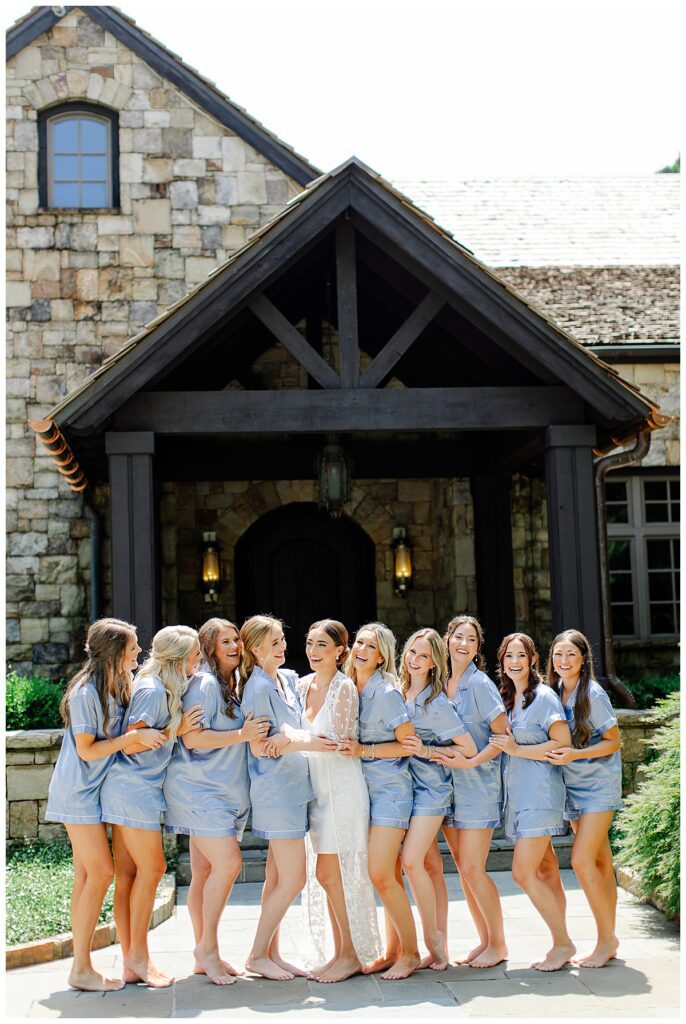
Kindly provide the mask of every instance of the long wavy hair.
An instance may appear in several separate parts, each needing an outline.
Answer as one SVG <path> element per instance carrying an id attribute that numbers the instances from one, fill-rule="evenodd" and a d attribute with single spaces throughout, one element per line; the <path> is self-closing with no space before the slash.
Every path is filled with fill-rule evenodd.
<path id="1" fill-rule="evenodd" d="M 452 619 L 448 624 L 443 639 L 447 657 L 447 668 L 450 673 L 451 665 L 449 647 L 449 640 L 457 628 L 462 625 L 472 626 L 477 634 L 478 646 L 473 662 L 480 671 L 486 672 L 486 663 L 482 652 L 484 641 L 484 634 L 482 626 L 476 617 L 466 614 L 460 614 Z"/>
<path id="2" fill-rule="evenodd" d="M 314 629 L 320 629 L 324 631 L 334 643 L 337 647 L 341 645 L 344 649 L 337 658 L 336 665 L 339 670 L 343 667 L 350 653 L 349 640 L 349 634 L 344 624 L 337 620 L 333 620 L 327 618 L 312 623 L 308 629 L 307 634 Z"/>
<path id="3" fill-rule="evenodd" d="M 572 742 L 574 747 L 578 749 L 585 747 L 592 734 L 592 728 L 589 723 L 590 707 L 589 687 L 591 682 L 595 677 L 591 645 L 586 636 L 576 629 L 568 629 L 557 635 L 551 645 L 548 658 L 546 683 L 562 698 L 563 683 L 555 672 L 553 662 L 553 650 L 560 642 L 572 643 L 581 653 L 583 660 L 576 691 L 576 698 L 574 710 L 574 728 L 572 732 Z"/>
<path id="4" fill-rule="evenodd" d="M 237 626 L 228 620 L 214 617 L 205 622 L 198 631 L 198 635 L 203 656 L 208 668 L 219 684 L 222 700 L 224 704 L 224 714 L 231 718 L 236 718 L 237 688 L 237 679 L 234 671 L 228 679 L 222 672 L 215 652 L 218 635 L 223 628 L 234 628 L 240 639 L 240 634 Z"/>
<path id="5" fill-rule="evenodd" d="M 510 643 L 514 641 L 520 641 L 525 649 L 529 665 L 528 685 L 523 694 L 523 708 L 528 707 L 533 701 L 537 687 L 543 682 L 539 667 L 540 661 L 538 653 L 533 640 L 526 634 L 519 632 L 514 632 L 504 637 L 497 651 L 497 674 L 500 690 L 507 713 L 512 712 L 516 695 L 516 689 L 514 683 L 505 672 L 504 663 L 505 654 Z"/>
<path id="6" fill-rule="evenodd" d="M 93 682 L 103 710 L 105 735 L 109 737 L 109 697 L 111 691 L 116 704 L 126 707 L 130 701 L 132 681 L 132 673 L 121 666 L 129 642 L 137 640 L 136 627 L 129 623 L 115 618 L 103 618 L 93 622 L 89 627 L 84 648 L 87 660 L 68 684 L 60 703 L 60 713 L 66 728 L 70 722 L 70 699 L 75 690 L 89 680 Z"/>
<path id="7" fill-rule="evenodd" d="M 372 622 L 360 626 L 355 635 L 355 641 L 362 631 L 371 631 L 375 634 L 382 663 L 378 668 L 384 678 L 398 687 L 398 682 L 395 665 L 396 657 L 396 638 L 390 629 L 384 624 L 377 622 Z M 357 684 L 356 671 L 353 660 L 353 649 L 351 649 L 344 666 L 344 672 Z"/>
<path id="8" fill-rule="evenodd" d="M 258 663 L 252 649 L 261 645 L 269 633 L 277 626 L 283 626 L 282 621 L 270 615 L 259 614 L 251 617 L 244 622 L 239 632 L 242 645 L 241 661 L 239 667 L 239 696 L 241 697 L 247 680 Z"/>
<path id="9" fill-rule="evenodd" d="M 410 674 L 406 664 L 406 656 L 414 643 L 419 639 L 426 640 L 430 647 L 430 651 L 434 666 L 429 670 L 428 683 L 432 689 L 430 695 L 425 703 L 429 704 L 439 694 L 444 691 L 444 684 L 447 672 L 447 659 L 445 642 L 434 628 L 423 628 L 414 632 L 404 644 L 400 660 L 399 677 L 400 690 L 405 698 L 410 685 Z"/>
<path id="10" fill-rule="evenodd" d="M 166 692 L 167 706 L 170 718 L 167 728 L 170 740 L 175 738 L 183 715 L 181 699 L 188 686 L 188 678 L 185 672 L 185 663 L 199 637 L 195 630 L 185 625 L 173 625 L 162 628 L 153 637 L 150 653 L 136 675 L 136 682 L 147 677 L 155 677 L 160 679 Z"/>

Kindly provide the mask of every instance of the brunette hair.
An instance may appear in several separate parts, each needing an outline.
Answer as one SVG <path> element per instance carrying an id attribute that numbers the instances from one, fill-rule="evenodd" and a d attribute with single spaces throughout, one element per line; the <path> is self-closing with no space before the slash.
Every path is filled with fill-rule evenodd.
<path id="1" fill-rule="evenodd" d="M 509 644 L 513 641 L 520 641 L 525 649 L 529 663 L 529 674 L 527 687 L 523 694 L 523 708 L 528 707 L 533 701 L 537 687 L 543 682 L 539 666 L 539 656 L 533 640 L 526 634 L 519 632 L 514 632 L 504 637 L 497 651 L 497 675 L 499 682 L 500 690 L 507 713 L 512 713 L 516 694 L 516 689 L 514 683 L 506 673 L 504 667 L 504 658 Z"/>
<path id="2" fill-rule="evenodd" d="M 444 691 L 444 683 L 447 671 L 447 660 L 445 644 L 436 630 L 432 628 L 421 628 L 413 633 L 404 644 L 400 660 L 399 677 L 400 688 L 404 698 L 410 685 L 410 675 L 405 662 L 406 655 L 417 639 L 425 639 L 429 644 L 434 665 L 429 671 L 428 683 L 432 689 L 426 704 L 430 703 L 437 695 Z"/>
<path id="3" fill-rule="evenodd" d="M 360 626 L 355 635 L 355 640 L 362 631 L 372 631 L 376 637 L 380 655 L 384 662 L 378 667 L 384 678 L 397 686 L 398 682 L 395 668 L 396 650 L 396 639 L 391 630 L 384 624 L 377 622 L 372 622 Z M 344 672 L 356 683 L 356 672 L 353 662 L 353 654 L 352 649 L 345 663 Z"/>
<path id="4" fill-rule="evenodd" d="M 486 663 L 482 653 L 484 642 L 484 634 L 482 626 L 476 617 L 466 614 L 460 614 L 452 619 L 447 626 L 443 639 L 445 646 L 447 657 L 447 668 L 449 674 L 450 668 L 450 663 L 449 640 L 459 625 L 465 625 L 472 626 L 477 634 L 478 644 L 477 652 L 472 662 L 482 671 L 486 673 Z"/>
<path id="5" fill-rule="evenodd" d="M 115 703 L 125 707 L 129 705 L 131 693 L 131 671 L 122 669 L 122 661 L 129 641 L 137 639 L 136 626 L 115 618 L 104 618 L 95 621 L 89 626 L 84 647 L 86 660 L 81 668 L 68 684 L 60 703 L 59 711 L 66 728 L 70 722 L 70 699 L 76 689 L 90 680 L 95 687 L 103 710 L 105 734 L 109 737 L 109 688 L 111 680 Z"/>
<path id="6" fill-rule="evenodd" d="M 236 718 L 237 684 L 235 672 L 228 678 L 224 676 L 215 653 L 217 637 L 221 629 L 228 628 L 234 629 L 240 638 L 238 627 L 233 622 L 217 617 L 213 617 L 205 622 L 198 631 L 199 640 L 206 665 L 219 684 L 222 700 L 224 704 L 224 713 L 231 718 Z"/>
<path id="7" fill-rule="evenodd" d="M 548 659 L 546 683 L 562 698 L 562 682 L 555 672 L 553 664 L 553 650 L 559 643 L 566 642 L 573 644 L 582 655 L 583 660 L 577 686 L 574 713 L 574 728 L 572 734 L 572 745 L 578 749 L 585 747 L 592 733 L 592 728 L 589 723 L 590 709 L 590 700 L 589 693 L 590 683 L 595 677 L 591 645 L 586 636 L 576 629 L 568 629 L 557 635 L 551 645 Z"/>
<path id="8" fill-rule="evenodd" d="M 349 640 L 349 634 L 344 624 L 337 620 L 333 620 L 327 618 L 312 623 L 308 629 L 307 634 L 314 629 L 321 629 L 332 639 L 336 646 L 342 646 L 345 650 L 336 658 L 336 665 L 339 670 L 343 667 L 350 653 Z"/>
<path id="9" fill-rule="evenodd" d="M 281 620 L 269 615 L 259 614 L 251 617 L 244 622 L 239 632 L 240 638 L 243 646 L 239 668 L 239 696 L 242 696 L 246 681 L 258 663 L 252 651 L 253 647 L 260 646 L 267 635 L 278 625 L 283 626 Z"/>
<path id="10" fill-rule="evenodd" d="M 185 672 L 185 662 L 199 638 L 197 632 L 190 627 L 183 625 L 174 625 L 161 628 L 153 638 L 150 653 L 136 675 L 136 682 L 143 678 L 154 677 L 160 679 L 166 692 L 167 704 L 170 720 L 167 728 L 169 737 L 172 741 L 176 736 L 183 714 L 181 699 L 188 686 L 188 679 Z"/>

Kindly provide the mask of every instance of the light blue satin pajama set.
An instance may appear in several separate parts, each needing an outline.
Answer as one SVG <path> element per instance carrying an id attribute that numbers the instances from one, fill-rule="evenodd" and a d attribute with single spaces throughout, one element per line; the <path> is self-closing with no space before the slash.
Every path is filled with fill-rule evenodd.
<path id="1" fill-rule="evenodd" d="M 622 786 L 621 757 L 620 750 L 612 754 L 595 758 L 579 759 L 562 766 L 562 774 L 566 789 L 566 805 L 564 814 L 565 820 L 577 820 L 581 814 L 591 812 L 614 811 L 622 808 L 621 792 Z M 588 723 L 593 730 L 586 746 L 592 746 L 602 741 L 603 734 L 618 723 L 607 693 L 597 681 L 590 681 L 588 694 L 590 705 Z M 563 708 L 571 731 L 573 732 L 575 709 L 578 685 Z"/>
<path id="2" fill-rule="evenodd" d="M 439 693 L 429 702 L 432 687 L 428 686 L 413 700 L 405 700 L 407 712 L 417 734 L 425 746 L 451 746 L 453 738 L 464 734 L 468 731 L 445 693 Z M 413 788 L 412 816 L 444 816 L 451 811 L 453 803 L 452 769 L 413 754 L 410 759 L 409 765 Z"/>
<path id="3" fill-rule="evenodd" d="M 73 824 L 98 824 L 102 822 L 100 795 L 102 785 L 116 756 L 116 752 L 91 761 L 85 761 L 78 754 L 74 737 L 78 734 L 92 735 L 97 740 L 113 739 L 121 736 L 124 711 L 109 694 L 107 724 L 94 682 L 86 681 L 72 692 L 69 699 L 69 724 L 65 729 L 61 748 L 50 782 L 45 820 Z M 108 727 L 108 733 L 104 732 L 106 723 Z"/>
<path id="4" fill-rule="evenodd" d="M 444 819 L 443 826 L 461 829 L 476 829 L 495 828 L 500 824 L 502 812 L 501 754 L 492 759 L 471 769 L 452 769 L 453 795 L 453 812 Z M 460 679 L 458 687 L 453 697 L 449 699 L 455 708 L 459 717 L 474 740 L 479 753 L 488 746 L 491 733 L 491 723 L 506 710 L 495 683 L 471 661 Z"/>
<path id="5" fill-rule="evenodd" d="M 412 812 L 413 800 L 413 785 L 409 766 L 410 756 L 396 758 L 360 759 L 370 798 L 370 825 L 407 829 Z M 360 743 L 364 745 L 396 741 L 395 728 L 410 720 L 402 693 L 377 670 L 361 691 L 359 717 Z"/>
<path id="6" fill-rule="evenodd" d="M 246 742 L 210 749 L 188 749 L 182 738 L 176 744 L 167 771 L 163 789 L 165 805 L 164 822 L 167 831 L 192 836 L 242 838 L 250 807 L 250 797 Z M 208 671 L 202 671 L 192 678 L 183 699 L 184 711 L 197 704 L 203 707 L 202 728 L 219 732 L 240 730 L 245 720 L 239 701 L 232 699 L 233 719 L 227 712 L 219 681 Z"/>
<path id="7" fill-rule="evenodd" d="M 565 804 L 565 790 L 561 768 L 550 763 L 504 754 L 504 780 L 506 795 L 505 832 L 509 839 L 559 835 L 564 834 L 563 812 Z M 526 708 L 521 707 L 523 698 L 515 697 L 515 705 L 509 716 L 511 730 L 518 745 L 530 745 L 543 743 L 550 739 L 549 728 L 557 721 L 566 721 L 565 712 L 557 695 L 543 682 L 536 687 L 532 703 Z"/>
<path id="8" fill-rule="evenodd" d="M 308 802 L 314 799 L 307 760 L 300 752 L 285 754 L 277 758 L 257 757 L 248 750 L 248 768 L 250 780 L 250 798 L 252 805 L 252 833 L 266 839 L 303 838 L 308 831 Z M 269 736 L 280 733 L 283 725 L 287 724 L 300 731 L 302 709 L 296 690 L 297 672 L 281 668 L 278 673 L 286 698 L 282 697 L 273 678 L 257 665 L 245 683 L 241 704 L 242 713 L 246 717 L 251 710 L 255 718 L 266 717 L 270 723 Z"/>
<path id="9" fill-rule="evenodd" d="M 133 754 L 118 752 L 101 790 L 103 821 L 128 827 L 153 831 L 160 830 L 162 812 L 165 808 L 162 789 L 166 771 L 173 752 L 174 742 L 166 742 L 162 747 Z M 146 676 L 135 683 L 131 701 L 125 713 L 122 732 L 130 726 L 142 720 L 149 728 L 164 729 L 170 720 L 167 703 L 167 695 L 161 679 L 151 676 Z"/>

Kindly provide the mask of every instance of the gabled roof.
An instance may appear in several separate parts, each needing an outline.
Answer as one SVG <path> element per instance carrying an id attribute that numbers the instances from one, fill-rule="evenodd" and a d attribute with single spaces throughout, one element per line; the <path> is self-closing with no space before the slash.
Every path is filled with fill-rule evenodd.
<path id="1" fill-rule="evenodd" d="M 92 5 L 78 8 L 118 39 L 163 77 L 171 82 L 218 121 L 248 143 L 300 185 L 306 185 L 320 174 L 320 170 L 275 135 L 219 90 L 215 84 L 185 63 L 183 59 L 169 50 L 116 7 Z M 6 55 L 9 59 L 61 20 L 67 12 L 74 10 L 75 6 L 34 8 L 7 31 Z"/>
<path id="2" fill-rule="evenodd" d="M 51 411 L 48 419 L 77 434 L 102 430 L 110 417 L 135 393 L 150 388 L 191 352 L 211 316 L 224 317 L 250 294 L 277 278 L 284 263 L 344 214 L 393 245 L 439 283 L 439 287 L 459 305 L 470 304 L 501 337 L 506 336 L 510 355 L 536 366 L 577 393 L 603 423 L 627 426 L 649 421 L 656 408 L 609 367 L 531 305 L 390 184 L 354 157 L 338 168 L 315 181 L 204 282 L 152 322 Z"/>

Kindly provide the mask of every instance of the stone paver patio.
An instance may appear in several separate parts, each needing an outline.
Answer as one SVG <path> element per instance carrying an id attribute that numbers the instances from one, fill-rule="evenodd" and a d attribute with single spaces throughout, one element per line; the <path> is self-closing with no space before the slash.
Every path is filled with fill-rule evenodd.
<path id="1" fill-rule="evenodd" d="M 359 977 L 331 986 L 300 979 L 280 984 L 249 976 L 228 987 L 215 987 L 201 977 L 188 976 L 193 943 L 184 887 L 179 890 L 176 914 L 150 934 L 154 962 L 179 978 L 170 989 L 155 991 L 133 985 L 106 995 L 74 992 L 66 984 L 69 960 L 10 971 L 6 976 L 8 1018 L 228 1018 L 232 1020 L 282 1017 L 308 1020 L 357 1018 L 417 1019 L 494 1018 L 679 1018 L 679 953 L 678 926 L 665 922 L 658 911 L 620 890 L 618 924 L 621 958 L 602 971 L 570 967 L 553 975 L 531 970 L 530 961 L 543 955 L 548 947 L 545 926 L 506 871 L 494 875 L 502 897 L 510 955 L 508 962 L 483 972 L 455 966 L 442 973 L 421 970 L 406 981 L 384 982 L 377 977 Z M 221 925 L 222 952 L 237 966 L 242 966 L 259 916 L 260 883 L 237 885 Z M 570 931 L 581 953 L 593 948 L 594 926 L 586 901 L 572 871 L 564 871 Z M 450 909 L 450 951 L 453 958 L 472 946 L 475 934 L 456 875 L 449 875 Z M 298 905 L 289 910 L 282 931 L 282 953 L 298 964 L 310 951 Z M 99 969 L 120 974 L 120 948 L 113 945 L 92 956 Z"/>

